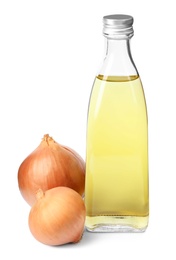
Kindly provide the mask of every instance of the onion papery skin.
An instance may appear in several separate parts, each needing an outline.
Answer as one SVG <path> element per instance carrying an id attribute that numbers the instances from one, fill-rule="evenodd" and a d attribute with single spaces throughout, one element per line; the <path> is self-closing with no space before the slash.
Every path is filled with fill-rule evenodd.
<path id="1" fill-rule="evenodd" d="M 84 195 L 85 183 L 85 163 L 79 154 L 69 147 L 63 146 L 56 142 L 49 135 L 45 135 L 41 142 L 39 146 L 22 162 L 18 170 L 18 181 L 19 189 L 23 197 L 27 203 L 31 206 L 35 203 L 36 199 L 36 193 L 40 188 L 44 191 L 51 189 L 55 187 L 63 186 L 68 187 L 76 191 L 82 196 Z"/>
<path id="2" fill-rule="evenodd" d="M 35 238 L 35 239 L 44 244 L 52 246 L 61 245 L 69 243 L 76 243 L 80 241 L 82 237 L 84 230 L 85 221 L 86 213 L 85 206 L 84 202 L 82 198 L 78 193 L 71 189 L 66 187 L 59 187 L 48 190 L 45 193 L 40 189 L 37 194 L 38 198 L 34 205 L 31 208 L 28 221 L 30 231 Z"/>

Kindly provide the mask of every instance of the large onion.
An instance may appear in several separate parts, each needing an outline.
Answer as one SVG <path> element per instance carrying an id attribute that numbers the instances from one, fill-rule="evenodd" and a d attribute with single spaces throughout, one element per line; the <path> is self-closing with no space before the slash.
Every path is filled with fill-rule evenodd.
<path id="1" fill-rule="evenodd" d="M 85 194 L 84 193 L 85 183 L 85 163 L 79 154 L 72 149 L 61 145 L 56 142 L 47 133 L 43 138 L 40 144 L 22 163 L 19 168 L 18 173 L 18 182 L 20 191 L 24 199 L 32 206 L 36 200 L 36 193 L 38 189 L 42 189 L 44 192 L 52 188 L 60 186 L 65 186 L 71 188 L 76 191 L 81 195 Z"/>
<path id="2" fill-rule="evenodd" d="M 78 193 L 71 189 L 66 187 L 59 187 L 48 190 L 44 193 L 40 189 L 37 194 L 37 202 L 33 206 L 30 211 L 29 216 L 29 227 L 32 234 L 39 242 L 49 245 L 60 245 L 68 243 L 74 243 L 79 242 L 81 238 L 84 230 L 85 218 L 86 212 L 84 203 L 82 197 Z"/>

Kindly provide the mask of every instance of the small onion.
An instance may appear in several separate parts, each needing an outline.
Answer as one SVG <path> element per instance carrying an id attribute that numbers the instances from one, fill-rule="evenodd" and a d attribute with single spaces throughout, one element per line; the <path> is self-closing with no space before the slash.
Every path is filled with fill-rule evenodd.
<path id="1" fill-rule="evenodd" d="M 59 187 L 48 190 L 44 193 L 41 189 L 37 192 L 37 200 L 30 210 L 29 217 L 28 221 L 30 230 L 35 239 L 44 244 L 49 245 L 60 245 L 68 243 L 75 243 L 79 242 L 82 237 L 84 229 L 86 211 L 84 202 L 82 198 L 78 193 L 71 189 L 66 187 Z"/>
<path id="2" fill-rule="evenodd" d="M 28 204 L 32 206 L 36 200 L 36 194 L 37 190 L 41 188 L 45 193 L 45 191 L 55 187 L 63 186 L 71 188 L 76 191 L 83 196 L 85 187 L 85 163 L 79 154 L 69 147 L 63 146 L 54 141 L 54 139 L 47 134 L 43 138 L 40 144 L 21 164 L 18 170 L 18 183 L 21 194 Z"/>

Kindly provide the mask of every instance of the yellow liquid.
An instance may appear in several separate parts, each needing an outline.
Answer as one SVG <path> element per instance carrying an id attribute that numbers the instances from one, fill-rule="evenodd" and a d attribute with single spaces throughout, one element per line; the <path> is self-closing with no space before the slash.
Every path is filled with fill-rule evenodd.
<path id="1" fill-rule="evenodd" d="M 104 78 L 101 74 L 95 80 L 94 86 L 92 92 L 89 107 L 87 133 L 86 170 L 86 177 L 85 200 L 87 214 L 86 219 L 86 227 L 89 231 L 118 232 L 141 232 L 146 229 L 148 222 L 149 207 L 148 194 L 148 151 L 147 128 L 147 114 L 145 100 L 143 90 L 139 76 L 119 77 L 112 76 Z"/>

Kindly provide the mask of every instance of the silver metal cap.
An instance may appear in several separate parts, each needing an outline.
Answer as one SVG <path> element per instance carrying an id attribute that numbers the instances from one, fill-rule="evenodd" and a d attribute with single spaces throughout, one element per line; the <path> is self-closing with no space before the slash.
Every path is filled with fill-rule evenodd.
<path id="1" fill-rule="evenodd" d="M 113 14 L 115 15 L 108 15 L 103 17 L 103 25 L 104 23 L 103 32 L 104 36 L 108 37 L 109 38 L 130 38 L 132 37 L 134 33 L 133 28 L 133 17 L 129 15 L 117 14 Z"/>

